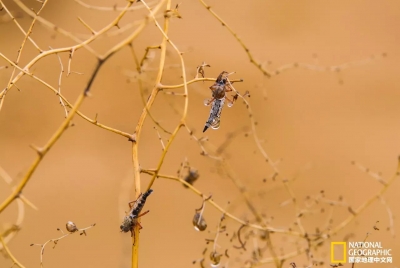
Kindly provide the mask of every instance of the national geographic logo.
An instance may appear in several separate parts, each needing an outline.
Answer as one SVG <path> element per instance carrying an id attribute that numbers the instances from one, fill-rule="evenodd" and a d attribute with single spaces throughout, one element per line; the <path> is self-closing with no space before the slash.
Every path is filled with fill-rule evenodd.
<path id="1" fill-rule="evenodd" d="M 331 249 L 330 251 L 331 263 L 336 264 L 340 263 L 341 264 L 348 262 L 349 263 L 393 263 L 391 249 L 384 248 L 380 242 L 331 242 Z"/>

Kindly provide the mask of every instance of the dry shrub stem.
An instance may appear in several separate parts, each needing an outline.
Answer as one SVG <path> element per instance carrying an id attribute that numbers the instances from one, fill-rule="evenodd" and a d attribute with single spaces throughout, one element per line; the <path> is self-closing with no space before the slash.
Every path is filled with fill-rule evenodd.
<path id="1" fill-rule="evenodd" d="M 4 242 L 3 236 L 0 235 L 0 241 L 4 249 L 9 257 L 13 262 L 13 266 L 14 264 L 21 268 L 22 268 L 26 267 L 22 265 L 13 255 L 9 249 L 5 241 Z"/>
<path id="2" fill-rule="evenodd" d="M 83 92 L 79 95 L 75 103 L 71 108 L 67 116 L 61 125 L 45 145 L 40 148 L 33 146 L 37 153 L 37 157 L 34 161 L 21 181 L 14 190 L 13 193 L 0 204 L 0 213 L 14 200 L 20 195 L 23 189 L 29 181 L 37 167 L 43 158 L 61 136 L 70 124 L 73 117 L 78 110 L 83 101 L 88 95 L 92 85 L 101 67 L 115 52 L 119 51 L 121 47 L 127 45 L 135 39 L 148 21 L 149 20 L 145 20 L 142 27 L 135 31 L 133 34 L 111 49 L 103 56 L 98 58 L 98 62 L 92 75 L 91 76 L 87 85 Z M 39 55 L 30 62 L 26 66 L 12 81 L 12 84 L 19 80 L 27 71 L 30 67 L 40 59 L 47 55 L 56 54 L 60 52 L 73 51 L 85 45 L 82 43 L 67 49 L 52 49 Z M 116 18 L 113 22 L 94 35 L 94 36 L 99 35 L 107 31 L 118 23 L 127 10 L 133 3 L 129 2 L 126 7 Z M 3 102 L 6 91 L 11 87 L 11 82 L 3 92 L 1 100 Z M 87 44 L 95 39 L 88 39 Z M 5 56 L 1 54 L 2 58 L 6 58 Z M 13 67 L 17 67 L 15 63 Z"/>
<path id="3" fill-rule="evenodd" d="M 214 207 L 228 217 L 240 224 L 248 226 L 255 229 L 263 231 L 267 231 L 275 233 L 281 233 L 291 235 L 296 237 L 300 237 L 302 236 L 299 232 L 291 231 L 284 229 L 277 228 L 269 226 L 263 226 L 255 224 L 250 223 L 239 218 L 228 212 L 215 202 L 211 199 L 207 199 L 206 202 L 210 203 Z M 157 174 L 157 178 L 162 178 L 176 181 L 188 187 L 192 191 L 196 194 L 201 197 L 206 195 L 195 187 L 179 177 L 161 174 Z M 155 171 L 142 169 L 141 172 L 150 175 L 154 177 Z"/>
<path id="4" fill-rule="evenodd" d="M 161 81 L 165 64 L 166 52 L 167 38 L 164 36 L 160 46 L 161 48 L 160 56 L 159 69 L 155 82 L 155 86 L 152 90 L 150 95 L 138 121 L 132 140 L 132 158 L 134 170 L 134 184 L 135 198 L 138 198 L 141 192 L 140 166 L 139 162 L 138 147 L 141 133 L 144 122 L 147 116 L 148 112 L 153 104 L 159 90 L 158 85 Z M 138 268 L 139 252 L 139 225 L 136 225 L 134 229 L 135 234 L 133 236 L 132 255 L 132 268 Z M 169 25 L 169 19 L 165 17 L 164 24 L 164 32 L 168 33 Z M 153 9 L 150 13 L 155 20 L 153 13 L 157 13 L 158 9 Z M 160 1 L 159 7 L 164 4 L 165 0 Z M 169 0 L 167 2 L 167 9 L 171 4 Z"/>
<path id="5" fill-rule="evenodd" d="M 370 198 L 356 209 L 354 211 L 349 217 L 333 229 L 328 232 L 328 236 L 332 236 L 336 234 L 345 227 L 351 222 L 370 205 L 375 201 L 382 197 L 382 196 L 395 181 L 400 175 L 400 157 L 399 155 L 397 168 L 395 174 L 388 180 L 387 184 L 382 187 L 377 194 L 376 194 Z"/>
<path id="6" fill-rule="evenodd" d="M 150 111 L 146 108 L 147 106 L 145 98 L 143 86 L 142 81 L 139 77 L 138 81 L 138 85 L 142 102 L 144 106 L 147 110 L 147 113 L 152 120 L 155 125 L 161 128 L 164 132 L 168 134 L 172 134 L 172 133 L 162 126 L 152 115 Z M 147 47 L 145 53 L 143 57 L 139 62 L 132 44 L 130 44 L 130 48 L 136 65 L 136 68 L 139 74 L 143 73 L 142 72 L 142 68 L 144 63 L 147 58 L 148 51 L 151 49 L 161 49 L 161 46 Z"/>

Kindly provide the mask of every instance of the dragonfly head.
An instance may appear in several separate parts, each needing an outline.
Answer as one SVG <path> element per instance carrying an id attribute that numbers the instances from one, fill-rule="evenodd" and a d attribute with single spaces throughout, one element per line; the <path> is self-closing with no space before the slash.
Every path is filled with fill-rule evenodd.
<path id="1" fill-rule="evenodd" d="M 125 233 L 130 231 L 132 228 L 133 221 L 132 220 L 129 216 L 125 216 L 121 225 L 120 226 L 121 232 L 125 232 Z"/>

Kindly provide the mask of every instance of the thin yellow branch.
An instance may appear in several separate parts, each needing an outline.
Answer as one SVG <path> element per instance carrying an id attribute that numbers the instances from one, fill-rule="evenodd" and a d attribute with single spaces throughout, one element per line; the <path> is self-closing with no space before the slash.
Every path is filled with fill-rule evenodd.
<path id="1" fill-rule="evenodd" d="M 245 225 L 258 230 L 265 231 L 270 231 L 268 232 L 287 234 L 293 236 L 302 237 L 301 233 L 289 230 L 276 228 L 269 226 L 262 226 L 257 224 L 253 224 L 243 220 L 239 218 L 228 212 L 215 202 L 211 199 L 205 200 L 228 217 L 237 222 L 243 225 Z M 176 181 L 188 187 L 192 191 L 201 197 L 206 196 L 202 192 L 192 185 L 188 183 L 183 179 L 173 176 L 161 174 L 157 174 L 157 178 L 162 178 Z M 144 169 L 140 172 L 154 176 L 156 170 L 146 170 Z"/>
<path id="2" fill-rule="evenodd" d="M 100 68 L 116 51 L 111 50 L 103 56 L 99 60 L 95 69 L 84 91 L 80 94 L 68 115 L 65 119 L 61 125 L 49 140 L 43 148 L 37 148 L 38 155 L 30 167 L 20 183 L 17 186 L 13 192 L 0 206 L 0 213 L 16 198 L 20 195 L 23 189 L 26 185 L 39 164 L 48 151 L 49 151 L 57 140 L 58 140 L 69 125 L 73 117 L 89 92 L 94 80 L 96 77 Z M 126 12 L 127 11 L 122 11 L 117 17 L 110 25 L 102 29 L 99 33 L 104 32 L 111 27 L 119 22 L 119 21 Z M 29 63 L 33 65 L 34 60 L 39 57 L 37 57 Z M 129 2 L 126 8 L 133 4 Z M 51 51 L 58 51 L 56 49 Z M 25 67 L 24 70 L 28 70 Z M 24 74 L 24 72 L 20 72 L 20 73 Z"/>
<path id="3" fill-rule="evenodd" d="M 146 190 L 150 189 L 155 180 L 156 176 L 162 165 L 165 157 L 167 153 L 170 146 L 174 140 L 181 127 L 185 125 L 185 120 L 187 115 L 188 105 L 188 93 L 186 73 L 184 61 L 182 55 L 183 53 L 179 51 L 177 47 L 169 38 L 164 25 L 164 31 L 161 27 L 157 21 L 153 12 L 144 1 L 141 1 L 146 7 L 153 18 L 157 27 L 164 37 L 163 41 L 162 50 L 165 45 L 165 41 L 169 43 L 174 49 L 177 53 L 180 59 L 182 68 L 182 74 L 184 87 L 185 101 L 183 114 L 180 122 L 173 132 L 168 141 L 157 166 L 157 169 Z M 161 68 L 161 72 L 158 73 L 160 77 L 158 82 L 161 82 L 162 70 Z M 167 10 L 170 10 L 170 0 L 167 3 Z M 156 85 L 156 89 L 158 92 L 159 88 L 158 83 Z M 168 16 L 165 16 L 165 21 L 168 21 Z"/>
<path id="4" fill-rule="evenodd" d="M 29 30 L 28 33 L 26 32 L 25 31 L 12 14 L 7 8 L 1 0 L 0 1 L 0 3 L 4 9 L 23 34 L 24 34 L 25 38 L 27 37 L 32 44 L 40 51 L 38 52 L 42 52 L 42 51 L 39 46 L 35 43 L 31 37 L 29 37 Z"/>
<path id="5" fill-rule="evenodd" d="M 47 27 L 71 39 L 80 44 L 82 44 L 83 45 L 78 47 L 84 47 L 90 52 L 94 55 L 97 55 L 97 53 L 87 45 L 88 43 L 87 41 L 91 39 L 90 37 L 88 40 L 82 42 L 78 37 L 60 27 L 59 27 L 52 23 L 42 17 L 37 16 L 37 14 L 30 9 L 19 0 L 13 0 L 23 11 L 31 17 L 34 18 L 42 24 Z M 117 18 L 119 22 L 119 20 L 125 13 L 124 11 L 123 14 L 121 12 L 121 17 Z M 115 25 L 111 25 L 111 27 L 107 29 L 107 30 L 114 26 Z M 128 2 L 128 6 L 132 5 Z"/>
<path id="6" fill-rule="evenodd" d="M 30 37 L 30 33 L 31 34 L 36 21 L 37 16 L 38 16 L 45 6 L 47 4 L 48 0 L 45 0 L 42 4 L 41 8 L 39 10 L 36 14 L 36 17 L 34 17 L 26 34 L 25 35 L 21 45 L 18 51 L 18 53 L 16 61 L 15 62 L 17 66 L 19 62 L 24 48 L 26 43 L 26 40 L 29 39 L 32 43 L 39 51 L 41 54 L 42 52 L 42 51 L 33 41 Z M 10 78 L 7 85 L 7 88 L 9 88 L 12 80 L 14 76 L 16 69 L 16 67 L 14 67 L 10 76 Z M 2 103 L 4 102 L 4 98 L 3 97 L 2 99 L 0 95 L 1 101 L 0 99 L 0 111 L 1 109 Z"/>
<path id="7" fill-rule="evenodd" d="M 78 20 L 91 32 L 94 36 L 96 33 L 96 31 L 85 22 L 82 18 L 78 17 Z"/>
<path id="8" fill-rule="evenodd" d="M 43 148 L 39 149 L 37 157 L 31 165 L 27 172 L 24 176 L 22 180 L 17 186 L 9 197 L 6 198 L 0 206 L 0 213 L 16 198 L 19 196 L 26 185 L 29 181 L 32 175 L 43 158 L 50 149 L 59 138 L 69 125 L 78 108 L 79 108 L 85 97 L 85 93 L 81 93 L 78 98 L 70 112 L 67 118 L 66 118 L 58 129 L 49 140 Z"/>
<path id="9" fill-rule="evenodd" d="M 187 85 L 197 82 L 204 81 L 210 81 L 215 82 L 216 80 L 216 78 L 196 78 L 191 80 L 190 80 L 186 82 L 186 86 Z M 185 86 L 185 84 L 169 85 L 164 85 L 162 84 L 158 86 L 160 87 L 158 88 L 163 89 L 171 89 L 180 88 Z M 235 80 L 231 80 L 231 83 L 236 82 L 243 82 L 243 80 L 241 79 L 237 79 Z"/>
<path id="10" fill-rule="evenodd" d="M 62 94 L 58 92 L 59 91 L 43 80 L 41 79 L 29 72 L 16 65 L 12 61 L 8 59 L 1 53 L 0 52 L 0 57 L 7 60 L 10 64 L 14 66 L 22 72 L 27 75 L 44 85 L 51 90 L 63 100 L 68 107 L 72 108 L 73 106 Z M 78 111 L 76 113 L 85 120 L 99 127 L 130 139 L 132 138 L 132 135 L 123 131 L 109 127 L 98 122 L 97 119 L 92 119 L 82 113 L 83 112 Z"/>
<path id="11" fill-rule="evenodd" d="M 210 6 L 206 4 L 203 0 L 199 0 L 204 7 L 223 25 L 221 26 L 225 26 L 228 30 L 234 37 L 242 47 L 245 51 L 249 58 L 252 64 L 253 64 L 267 77 L 271 77 L 271 73 L 264 68 L 261 63 L 257 62 L 254 57 L 250 51 L 250 50 L 228 24 L 212 10 Z"/>
<path id="12" fill-rule="evenodd" d="M 140 64 L 133 47 L 133 46 L 132 42 L 129 46 L 131 50 L 132 55 L 134 59 L 138 73 L 140 74 L 142 69 L 140 68 L 142 67 Z M 137 83 L 138 81 L 139 90 L 142 102 L 144 106 L 145 108 L 146 106 L 146 100 L 144 94 L 143 86 L 142 84 L 142 80 L 139 76 Z M 147 112 L 153 123 L 162 129 L 165 133 L 172 134 L 170 131 L 166 130 L 166 128 L 161 125 L 153 116 L 151 112 L 148 109 Z M 157 46 L 157 48 L 162 48 L 159 46 Z M 145 57 L 146 56 L 142 57 L 145 58 Z"/>
<path id="13" fill-rule="evenodd" d="M 87 45 L 93 41 L 99 36 L 105 33 L 118 24 L 122 17 L 125 15 L 126 11 L 133 3 L 129 2 L 123 11 L 109 24 L 99 31 L 94 35 L 84 41 L 81 40 L 70 33 L 62 29 L 42 18 L 37 16 L 33 11 L 28 8 L 19 0 L 14 0 L 15 3 L 29 15 L 45 25 L 60 32 L 78 42 L 78 44 L 73 46 L 63 48 L 53 49 L 44 52 L 38 55 L 27 64 L 23 69 L 28 70 L 37 62 L 41 59 L 52 54 L 64 52 L 69 52 L 77 50 L 83 47 L 87 49 L 94 55 L 98 58 L 100 57 L 94 50 L 87 46 Z M 10 86 L 6 88 L 6 90 L 0 94 L 0 99 L 4 98 L 4 96 L 9 89 L 24 75 L 24 72 L 20 72 L 13 80 L 10 84 Z"/>
<path id="14" fill-rule="evenodd" d="M 137 67 L 138 72 L 140 73 L 142 72 L 142 68 L 144 64 L 144 62 L 148 59 L 147 56 L 151 49 L 161 49 L 161 47 L 159 46 L 150 46 L 145 49 L 145 52 L 140 62 Z"/>
<path id="15" fill-rule="evenodd" d="M 398 163 L 397 168 L 395 173 L 389 180 L 381 189 L 378 193 L 373 196 L 361 205 L 351 213 L 351 215 L 337 226 L 329 231 L 326 235 L 330 237 L 336 234 L 345 227 L 359 215 L 370 205 L 375 201 L 379 199 L 388 189 L 395 181 L 400 175 L 400 156 L 398 159 Z"/>
<path id="16" fill-rule="evenodd" d="M 75 0 L 77 3 L 86 8 L 95 10 L 100 11 L 121 11 L 125 8 L 119 7 L 118 8 L 115 4 L 113 7 L 106 7 L 90 5 L 80 0 Z M 143 6 L 140 6 L 136 5 L 131 7 L 126 11 L 132 11 L 139 10 L 143 8 Z M 150 5 L 152 5 L 158 2 L 155 1 L 150 3 L 148 4 Z"/>
<path id="17" fill-rule="evenodd" d="M 156 85 L 153 89 L 142 112 L 138 122 L 135 129 L 135 132 L 132 138 L 132 157 L 134 172 L 134 186 L 135 196 L 137 199 L 141 192 L 140 169 L 139 159 L 138 152 L 138 148 L 140 137 L 144 122 L 147 116 L 149 110 L 153 104 L 159 90 L 157 86 L 161 81 L 165 62 L 166 54 L 166 38 L 164 37 L 161 43 L 161 49 L 159 66 L 159 70 L 156 79 Z M 139 226 L 137 225 L 134 229 L 135 234 L 132 239 L 133 241 L 131 261 L 132 268 L 137 268 L 139 256 L 138 252 L 139 248 Z M 150 13 L 152 14 L 157 13 L 164 4 L 166 0 L 162 0 L 153 10 L 154 13 Z M 169 19 L 165 17 L 164 26 L 164 31 L 168 33 L 169 23 Z M 167 10 L 170 5 L 170 0 L 168 0 L 167 5 Z M 155 19 L 154 14 L 151 18 Z"/>
<path id="18" fill-rule="evenodd" d="M 0 236 L 0 241 L 3 247 L 7 254 L 13 262 L 15 264 L 19 267 L 21 268 L 25 268 L 24 267 L 15 257 L 11 252 L 9 249 L 2 236 Z"/>

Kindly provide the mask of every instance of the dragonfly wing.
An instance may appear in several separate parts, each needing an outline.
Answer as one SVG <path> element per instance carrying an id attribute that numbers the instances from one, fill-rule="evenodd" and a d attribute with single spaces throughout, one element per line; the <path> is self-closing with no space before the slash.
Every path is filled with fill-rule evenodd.
<path id="1" fill-rule="evenodd" d="M 211 128 L 217 130 L 215 129 L 219 129 L 220 125 L 220 118 L 218 117 L 216 118 L 214 118 L 212 123 L 211 124 Z"/>

